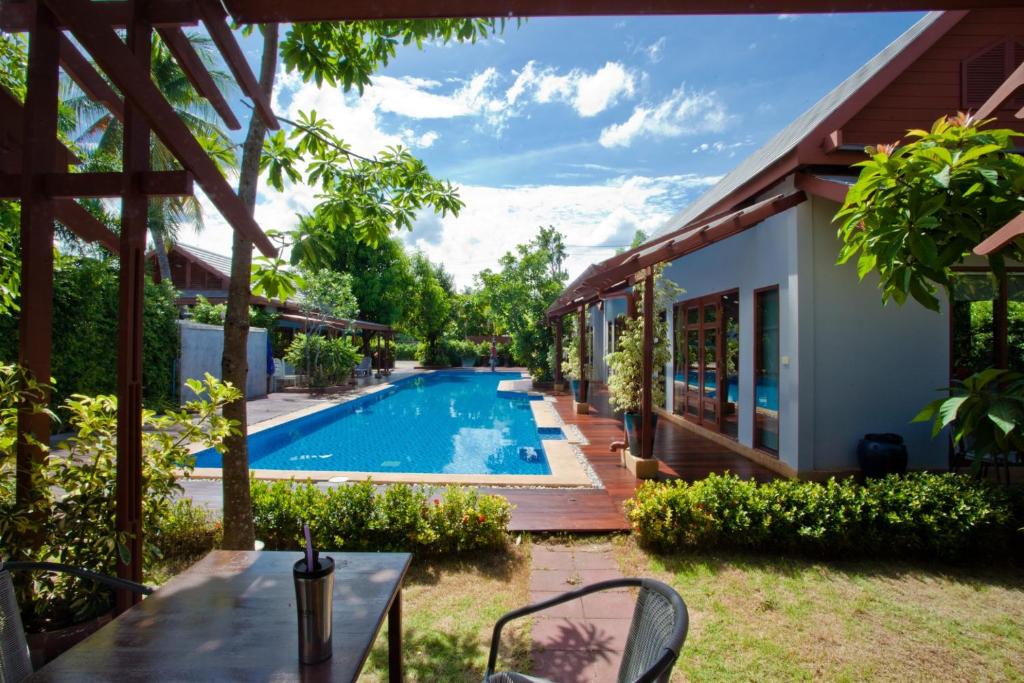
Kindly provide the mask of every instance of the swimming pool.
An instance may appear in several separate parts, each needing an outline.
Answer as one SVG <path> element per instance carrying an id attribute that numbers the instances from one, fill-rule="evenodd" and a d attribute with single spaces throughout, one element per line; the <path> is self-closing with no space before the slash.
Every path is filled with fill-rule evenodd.
<path id="1" fill-rule="evenodd" d="M 498 395 L 498 382 L 522 377 L 517 373 L 458 371 L 434 372 L 397 381 L 387 389 L 248 435 L 250 467 L 255 470 L 282 470 L 469 475 L 548 475 L 551 471 L 541 440 L 562 439 L 561 429 L 538 430 L 527 396 Z M 221 455 L 210 448 L 196 454 L 196 468 L 221 468 Z"/>

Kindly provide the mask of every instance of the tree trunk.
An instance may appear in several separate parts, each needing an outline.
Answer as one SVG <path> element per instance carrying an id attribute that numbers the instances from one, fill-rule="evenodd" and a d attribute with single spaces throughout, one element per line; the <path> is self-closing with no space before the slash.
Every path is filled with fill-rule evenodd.
<path id="1" fill-rule="evenodd" d="M 167 282 L 172 282 L 172 276 L 165 242 L 160 231 L 154 230 L 151 225 L 150 234 L 154 244 L 154 249 L 156 256 L 158 265 L 160 280 Z M 188 288 L 189 283 L 185 283 L 185 288 Z"/>
<path id="2" fill-rule="evenodd" d="M 240 434 L 226 439 L 222 470 L 223 498 L 224 549 L 252 550 L 254 546 L 254 533 L 249 480 L 249 462 L 246 436 L 247 426 L 247 407 L 244 395 L 240 400 L 224 405 L 223 416 L 240 423 Z M 247 340 L 249 328 L 249 315 L 252 244 L 236 231 L 233 236 L 231 273 L 224 330 L 224 344 L 222 360 L 222 377 L 244 393 L 247 382 Z M 253 111 L 243 146 L 238 192 L 241 200 L 252 214 L 256 203 L 260 158 L 266 127 L 260 117 Z M 277 62 L 278 24 L 267 24 L 262 27 L 264 39 L 259 82 L 261 88 L 269 97 L 272 91 Z"/>

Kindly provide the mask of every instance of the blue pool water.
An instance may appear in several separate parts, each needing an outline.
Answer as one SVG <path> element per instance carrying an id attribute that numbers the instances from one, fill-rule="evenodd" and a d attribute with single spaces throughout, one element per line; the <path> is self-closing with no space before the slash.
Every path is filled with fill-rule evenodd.
<path id="1" fill-rule="evenodd" d="M 518 373 L 445 371 L 399 380 L 390 388 L 248 436 L 251 468 L 258 469 L 465 474 L 551 474 L 540 440 L 561 438 L 561 430 L 539 432 L 525 396 L 498 395 L 497 386 L 501 380 L 521 378 Z M 221 455 L 212 449 L 198 453 L 196 467 L 221 467 Z"/>

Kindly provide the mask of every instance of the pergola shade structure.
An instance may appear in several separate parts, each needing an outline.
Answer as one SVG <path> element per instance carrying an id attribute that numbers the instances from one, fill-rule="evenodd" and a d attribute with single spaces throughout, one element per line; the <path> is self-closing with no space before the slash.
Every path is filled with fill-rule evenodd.
<path id="1" fill-rule="evenodd" d="M 198 184 L 232 227 L 268 256 L 276 251 L 245 206 L 151 80 L 149 60 L 153 31 L 158 31 L 199 93 L 206 97 L 230 129 L 239 123 L 179 30 L 202 22 L 254 110 L 272 130 L 278 127 L 270 107 L 228 26 L 228 14 L 219 0 L 0 0 L 0 29 L 30 33 L 27 97 L 23 106 L 0 93 L 0 136 L 10 143 L 0 158 L 0 188 L 21 200 L 22 300 L 19 361 L 31 375 L 46 381 L 50 376 L 54 220 L 59 220 L 86 239 L 104 244 L 120 256 L 118 488 L 117 529 L 132 535 L 131 563 L 119 565 L 121 577 L 141 579 L 141 443 L 139 430 L 141 405 L 141 301 L 148 198 L 156 187 L 172 193 L 191 191 L 190 180 Z M 244 23 L 452 17 L 839 12 L 1017 7 L 1020 0 L 805 0 L 458 0 L 444 4 L 419 0 L 306 0 L 298 3 L 275 0 L 225 0 L 232 19 Z M 60 68 L 124 124 L 124 154 L 120 178 L 58 179 L 75 160 L 57 141 L 58 76 Z M 758 218 L 753 206 L 642 249 L 629 252 L 573 285 L 572 302 L 560 299 L 550 313 L 552 318 L 577 309 L 603 292 L 650 273 L 644 270 Z M 108 196 L 119 188 L 122 199 L 122 232 L 116 237 L 68 195 L 54 196 L 55 186 L 74 196 Z M 192 177 L 153 177 L 149 156 L 149 135 L 155 134 Z M 19 437 L 18 454 L 18 497 L 24 503 L 30 494 L 29 465 L 43 453 Z M 18 431 L 46 442 L 50 428 L 45 417 L 21 411 Z M 769 212 L 802 199 L 794 192 L 756 210 Z M 1009 240 L 1024 230 L 1019 218 L 999 238 Z M 119 608 L 126 608 L 128 597 L 119 596 Z M 74 46 L 81 46 L 97 69 Z M 999 240 L 981 246 L 998 249 Z M 115 29 L 127 29 L 124 41 Z"/>

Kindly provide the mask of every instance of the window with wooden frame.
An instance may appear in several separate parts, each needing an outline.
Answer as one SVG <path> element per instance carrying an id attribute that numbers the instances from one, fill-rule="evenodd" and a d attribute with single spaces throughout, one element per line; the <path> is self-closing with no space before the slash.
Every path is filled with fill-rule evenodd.
<path id="1" fill-rule="evenodd" d="M 754 413 L 754 446 L 777 455 L 780 441 L 779 401 L 780 357 L 780 301 L 778 285 L 754 291 L 755 306 L 754 335 L 755 342 Z"/>
<path id="2" fill-rule="evenodd" d="M 965 109 L 976 109 L 982 106 L 996 90 L 1024 60 L 1024 40 L 1016 37 L 1007 37 L 961 62 L 961 106 Z M 1019 108 L 1024 105 L 1024 93 L 1019 92 L 1004 103 L 1005 107 Z"/>

